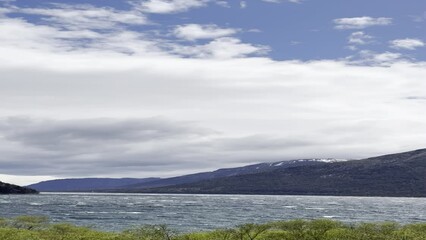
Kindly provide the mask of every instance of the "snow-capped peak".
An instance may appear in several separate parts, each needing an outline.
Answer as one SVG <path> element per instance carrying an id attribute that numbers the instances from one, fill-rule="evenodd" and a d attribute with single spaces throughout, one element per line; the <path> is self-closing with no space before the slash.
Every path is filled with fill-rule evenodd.
<path id="1" fill-rule="evenodd" d="M 316 158 L 312 159 L 302 159 L 286 161 L 276 162 L 269 163 L 269 166 L 272 167 L 278 167 L 284 165 L 282 164 L 291 163 L 308 162 L 317 162 L 332 163 L 339 162 L 347 161 L 349 160 L 345 159 L 327 158 Z"/>

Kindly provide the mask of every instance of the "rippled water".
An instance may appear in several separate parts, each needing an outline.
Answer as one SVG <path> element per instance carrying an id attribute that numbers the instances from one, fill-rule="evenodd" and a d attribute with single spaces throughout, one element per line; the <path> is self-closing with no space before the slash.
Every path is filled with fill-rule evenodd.
<path id="1" fill-rule="evenodd" d="M 135 226 L 147 224 L 165 224 L 179 231 L 190 231 L 229 227 L 248 222 L 262 223 L 274 220 L 327 218 L 350 222 L 395 221 L 403 223 L 426 222 L 426 198 L 395 198 L 373 197 L 340 197 L 318 196 L 265 196 L 231 195 L 174 195 L 152 194 L 92 194 L 82 193 L 62 194 L 45 193 L 38 195 L 6 195 L 0 196 L 0 217 L 10 217 L 22 215 L 45 215 L 55 222 L 70 222 L 105 230 L 121 230 Z"/>

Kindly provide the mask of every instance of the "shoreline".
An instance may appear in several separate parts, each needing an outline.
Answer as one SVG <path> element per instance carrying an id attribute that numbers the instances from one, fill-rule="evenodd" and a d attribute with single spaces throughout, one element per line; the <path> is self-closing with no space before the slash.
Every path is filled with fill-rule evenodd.
<path id="1" fill-rule="evenodd" d="M 163 193 L 136 192 L 84 192 L 78 191 L 76 192 L 40 192 L 34 195 L 97 195 L 127 195 L 156 196 L 160 195 L 173 196 L 186 196 L 184 195 L 191 196 L 276 196 L 281 197 L 279 196 L 286 197 L 333 197 L 340 198 L 338 197 L 357 198 L 398 198 L 421 199 L 425 199 L 426 196 L 377 196 L 355 195 L 323 195 L 301 194 L 244 194 L 240 194 L 232 193 L 228 194 L 220 193 Z M 11 195 L 20 195 L 18 194 L 8 194 Z"/>

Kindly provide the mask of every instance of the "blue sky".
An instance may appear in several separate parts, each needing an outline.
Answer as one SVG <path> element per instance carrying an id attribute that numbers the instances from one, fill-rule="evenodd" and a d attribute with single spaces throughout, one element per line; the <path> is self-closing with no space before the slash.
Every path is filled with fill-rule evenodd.
<path id="1" fill-rule="evenodd" d="M 426 60 L 426 50 L 420 46 L 413 49 L 392 47 L 391 41 L 402 39 L 414 39 L 424 43 L 426 36 L 425 25 L 426 17 L 424 1 L 412 0 L 403 2 L 379 0 L 375 1 L 300 1 L 296 2 L 284 1 L 271 2 L 259 0 L 254 1 L 207 1 L 201 6 L 197 6 L 165 13 L 144 12 L 151 24 L 125 26 L 129 29 L 147 34 L 155 34 L 155 37 L 176 41 L 176 36 L 169 33 L 177 26 L 188 24 L 209 25 L 214 25 L 218 28 L 230 28 L 239 30 L 233 35 L 245 43 L 264 46 L 270 48 L 266 55 L 276 60 L 304 60 L 334 59 L 351 57 L 358 58 L 361 51 L 370 51 L 379 53 L 386 52 L 401 54 L 401 58 L 408 58 L 414 60 Z M 388 18 L 390 23 L 382 25 L 362 26 L 343 29 L 336 29 L 335 19 L 360 17 Z M 132 11 L 136 4 L 127 1 L 63 1 L 59 3 L 71 6 L 78 4 L 88 4 L 101 8 L 108 7 L 125 11 Z M 55 8 L 52 1 L 17 1 L 10 3 L 21 8 Z M 49 25 L 48 21 L 43 21 L 47 15 L 42 15 L 23 13 L 12 13 L 10 16 L 23 18 L 30 22 Z M 362 32 L 367 38 L 363 44 L 349 42 L 350 35 L 357 32 Z M 211 39 L 198 39 L 200 40 L 181 43 L 189 45 L 210 40 Z"/>
<path id="2" fill-rule="evenodd" d="M 49 1 L 2 0 L 0 5 L 0 179 L 21 185 L 47 179 L 71 177 L 165 177 L 255 163 L 307 158 L 336 158 L 357 159 L 388 153 L 423 148 L 426 135 L 426 30 L 426 4 L 421 0 L 397 1 L 375 1 L 259 0 L 235 1 L 213 0 Z"/>

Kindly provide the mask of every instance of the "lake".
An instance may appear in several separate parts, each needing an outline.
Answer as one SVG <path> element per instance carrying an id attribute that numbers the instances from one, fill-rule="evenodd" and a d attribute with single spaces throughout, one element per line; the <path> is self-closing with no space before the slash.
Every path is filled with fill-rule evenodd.
<path id="1" fill-rule="evenodd" d="M 363 222 L 394 221 L 403 223 L 426 222 L 426 198 L 357 197 L 311 196 L 276 196 L 232 195 L 178 195 L 156 194 L 104 194 L 82 193 L 44 193 L 37 195 L 0 195 L 0 217 L 10 217 L 22 215 L 42 215 L 47 216 L 54 222 L 71 222 L 79 225 L 90 226 L 101 230 L 116 231 L 147 224 L 165 224 L 174 229 L 181 232 L 231 227 L 239 224 L 251 222 L 262 223 L 276 220 L 325 218 L 339 220 L 345 222 Z"/>

